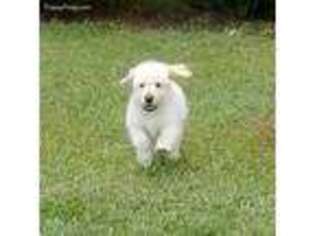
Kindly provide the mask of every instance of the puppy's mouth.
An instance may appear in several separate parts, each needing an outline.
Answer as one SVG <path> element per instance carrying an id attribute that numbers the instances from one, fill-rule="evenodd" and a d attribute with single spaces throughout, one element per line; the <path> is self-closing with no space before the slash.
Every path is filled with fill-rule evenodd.
<path id="1" fill-rule="evenodd" d="M 147 104 L 143 106 L 143 109 L 147 112 L 152 112 L 156 110 L 157 108 L 157 106 L 152 104 Z"/>

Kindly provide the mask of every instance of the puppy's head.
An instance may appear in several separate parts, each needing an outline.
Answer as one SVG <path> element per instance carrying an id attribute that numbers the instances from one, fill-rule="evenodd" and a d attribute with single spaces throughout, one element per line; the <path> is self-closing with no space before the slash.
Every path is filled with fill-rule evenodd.
<path id="1" fill-rule="evenodd" d="M 173 76 L 190 77 L 191 73 L 184 64 L 169 65 L 164 63 L 153 61 L 148 61 L 140 64 L 133 68 L 128 72 L 127 76 L 122 79 L 120 83 L 124 84 L 129 82 L 132 83 L 132 92 L 134 97 L 136 101 L 141 107 L 141 108 L 147 112 L 153 112 L 167 99 L 167 95 L 170 91 L 171 87 L 171 79 Z"/>

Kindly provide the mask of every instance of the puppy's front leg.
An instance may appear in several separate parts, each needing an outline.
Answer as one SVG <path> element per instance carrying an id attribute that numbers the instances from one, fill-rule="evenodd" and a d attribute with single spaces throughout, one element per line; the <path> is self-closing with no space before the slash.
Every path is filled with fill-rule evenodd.
<path id="1" fill-rule="evenodd" d="M 165 153 L 169 155 L 167 156 L 173 159 L 178 159 L 179 157 L 179 150 L 182 137 L 183 129 L 182 124 L 171 124 L 173 125 L 169 125 L 163 129 L 162 130 L 160 136 L 159 136 L 155 147 L 155 151 L 159 153 Z"/>
<path id="2" fill-rule="evenodd" d="M 146 168 L 150 166 L 153 158 L 152 145 L 151 141 L 144 131 L 138 128 L 133 127 L 128 129 L 133 144 L 136 149 L 137 155 L 137 159 L 140 165 Z"/>

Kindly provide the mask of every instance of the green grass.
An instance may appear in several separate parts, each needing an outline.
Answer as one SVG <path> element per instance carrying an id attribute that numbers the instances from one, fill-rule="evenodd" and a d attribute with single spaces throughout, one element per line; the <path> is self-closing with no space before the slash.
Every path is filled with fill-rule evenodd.
<path id="1" fill-rule="evenodd" d="M 55 22 L 41 25 L 41 207 L 41 235 L 136 235 L 170 235 L 247 236 L 274 235 L 274 133 L 273 129 L 274 109 L 274 40 L 259 30 L 248 31 L 240 29 L 232 37 L 222 28 L 211 29 L 189 27 L 189 29 L 165 27 L 160 29 L 134 28 L 124 25 L 97 23 L 73 23 L 65 25 Z M 118 82 L 130 66 L 147 58 L 156 58 L 171 62 L 186 62 L 194 73 L 193 78 L 178 80 L 186 92 L 190 106 L 190 114 L 182 152 L 184 157 L 176 163 L 156 161 L 149 170 L 141 170 L 136 162 L 135 155 L 126 138 L 124 127 L 124 111 L 129 92 L 120 87 Z"/>

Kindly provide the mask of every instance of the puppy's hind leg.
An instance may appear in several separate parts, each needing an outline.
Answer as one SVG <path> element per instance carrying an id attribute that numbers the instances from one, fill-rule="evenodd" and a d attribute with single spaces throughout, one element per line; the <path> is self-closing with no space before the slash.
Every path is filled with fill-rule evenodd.
<path id="1" fill-rule="evenodd" d="M 140 165 L 145 168 L 149 167 L 152 163 L 153 157 L 152 144 L 150 139 L 143 130 L 136 128 L 129 128 L 130 137 L 133 144 L 136 149 L 137 156 L 137 160 Z"/>

